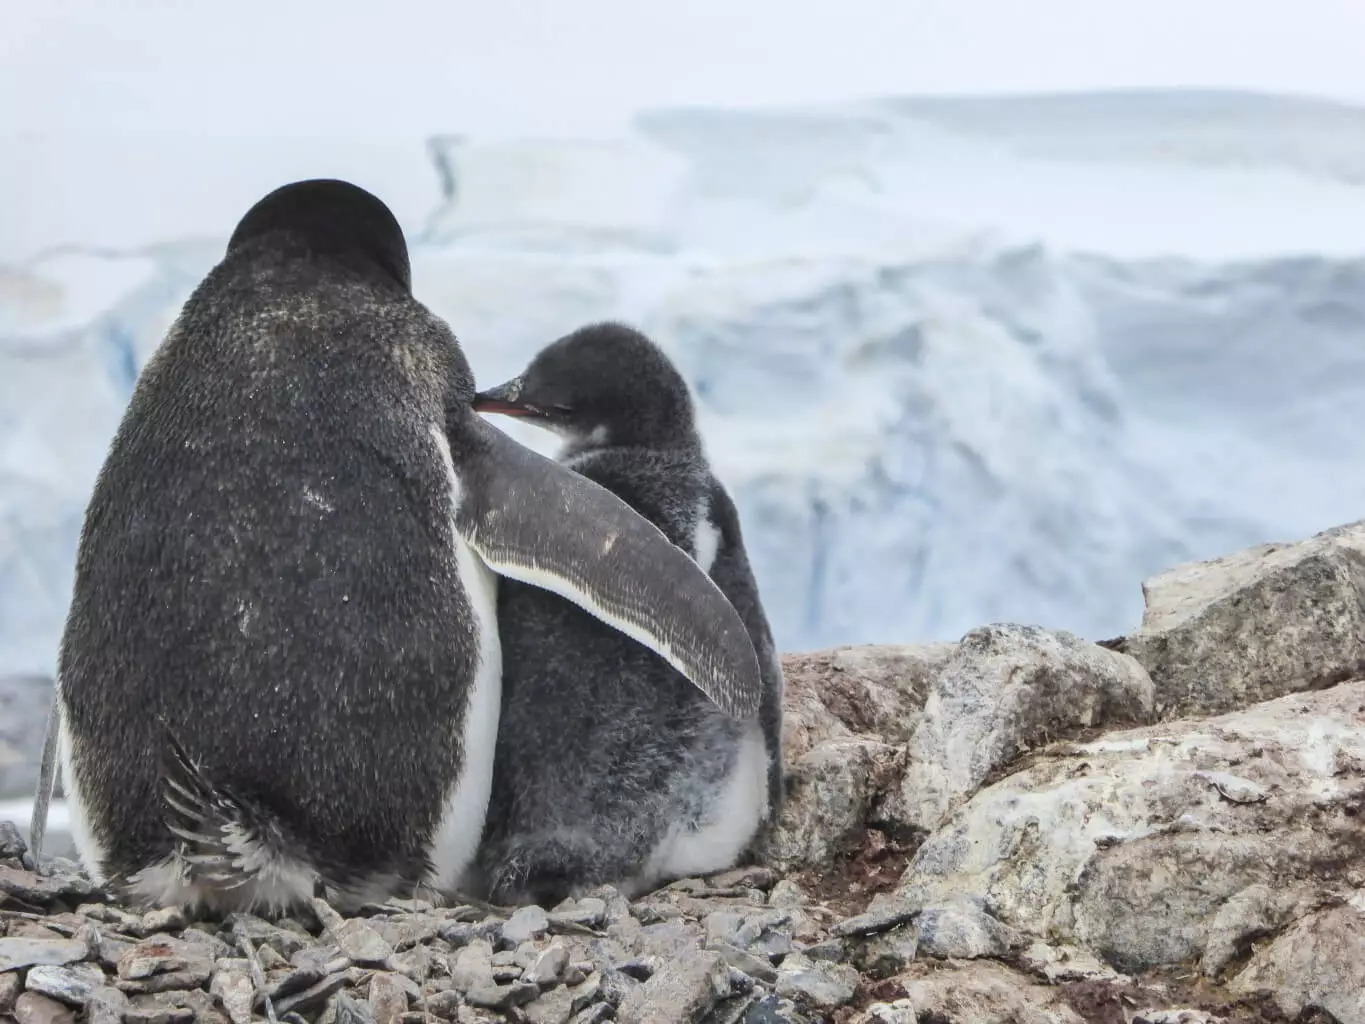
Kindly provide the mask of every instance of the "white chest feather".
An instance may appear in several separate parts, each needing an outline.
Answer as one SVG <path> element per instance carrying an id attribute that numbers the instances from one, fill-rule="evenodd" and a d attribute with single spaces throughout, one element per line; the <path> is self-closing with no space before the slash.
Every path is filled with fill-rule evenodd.
<path id="1" fill-rule="evenodd" d="M 698 503 L 693 531 L 693 556 L 703 571 L 709 574 L 714 564 L 719 551 L 721 540 L 720 532 L 710 519 L 710 499 L 704 496 Z"/>
<path id="2" fill-rule="evenodd" d="M 447 890 L 458 886 L 477 849 L 483 827 L 492 783 L 494 754 L 500 715 L 502 659 L 497 620 L 497 577 L 454 530 L 453 516 L 461 491 L 444 431 L 434 427 L 432 434 L 449 475 L 452 497 L 452 534 L 460 581 L 472 615 L 478 642 L 478 664 L 471 678 L 463 732 L 464 761 L 456 782 L 446 793 L 444 813 L 435 837 L 431 854 L 435 869 L 433 884 Z"/>

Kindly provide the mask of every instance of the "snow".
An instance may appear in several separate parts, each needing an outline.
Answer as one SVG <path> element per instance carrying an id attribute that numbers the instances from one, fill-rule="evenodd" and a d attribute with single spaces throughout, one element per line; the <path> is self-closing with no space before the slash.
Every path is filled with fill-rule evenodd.
<path id="1" fill-rule="evenodd" d="M 745 536 L 782 648 L 955 638 L 978 624 L 1005 619 L 1067 628 L 1096 640 L 1132 629 L 1141 614 L 1141 578 L 1181 561 L 1296 536 L 1365 515 L 1360 418 L 1365 352 L 1365 109 L 1270 95 L 1186 93 L 874 101 L 758 111 L 662 110 L 642 115 L 626 130 L 542 138 L 345 140 L 308 148 L 264 139 L 206 144 L 198 154 L 153 148 L 36 145 L 52 180 L 23 171 L 23 229 L 5 240 L 0 291 L 0 672 L 52 671 L 84 502 L 139 369 L 249 203 L 290 178 L 348 176 L 390 201 L 410 235 L 416 295 L 452 324 L 484 385 L 513 376 L 542 344 L 594 318 L 625 317 L 660 340 L 693 385 L 708 451 L 740 507 Z M 498 422 L 519 439 L 552 451 L 548 435 Z M 136 178 L 165 204 L 119 198 Z M 61 214 L 60 188 L 80 194 L 82 214 Z M 113 166 L 119 173 L 85 179 L 88 166 Z"/>

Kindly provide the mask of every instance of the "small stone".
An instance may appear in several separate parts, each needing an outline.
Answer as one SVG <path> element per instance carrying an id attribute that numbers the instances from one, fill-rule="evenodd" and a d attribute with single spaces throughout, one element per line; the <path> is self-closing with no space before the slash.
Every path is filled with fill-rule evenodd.
<path id="1" fill-rule="evenodd" d="M 343 954 L 358 963 L 382 965 L 387 964 L 394 951 L 393 947 L 363 918 L 353 918 L 343 922 L 340 926 L 334 929 L 329 929 Z"/>
<path id="2" fill-rule="evenodd" d="M 898 999 L 891 1003 L 874 1003 L 869 1006 L 866 1012 L 865 1021 L 869 1024 L 916 1024 L 918 1017 L 917 1009 L 913 1001 L 906 999 Z"/>
<path id="3" fill-rule="evenodd" d="M 805 947 L 800 951 L 810 959 L 838 963 L 847 960 L 847 944 L 845 940 L 834 938 Z"/>
<path id="4" fill-rule="evenodd" d="M 275 925 L 251 914 L 233 914 L 232 918 L 231 933 L 236 942 L 244 937 L 257 947 L 268 945 L 287 958 L 312 943 L 309 937 Z"/>
<path id="5" fill-rule="evenodd" d="M 285 1013 L 293 1011 L 306 1011 L 323 1005 L 330 997 L 344 986 L 349 979 L 345 973 L 338 973 L 323 978 L 308 987 L 288 993 L 278 998 L 272 997 L 277 1013 Z"/>
<path id="6" fill-rule="evenodd" d="M 1024 945 L 1021 935 L 1014 929 L 992 917 L 977 900 L 961 896 L 943 905 L 926 907 L 918 917 L 918 949 L 920 954 L 943 959 L 1001 958 Z"/>
<path id="7" fill-rule="evenodd" d="M 55 900 L 63 898 L 70 902 L 77 898 L 88 897 L 96 892 L 96 888 L 89 880 L 79 873 L 79 868 L 61 858 L 53 858 L 51 863 L 44 857 L 44 869 L 47 873 L 42 875 L 0 864 L 0 894 L 12 896 L 21 902 L 32 906 L 47 907 Z"/>
<path id="8" fill-rule="evenodd" d="M 177 996 L 183 996 L 185 993 L 160 993 L 158 994 L 141 994 L 134 996 L 125 1012 L 125 1020 L 130 1024 L 189 1024 L 195 1019 L 195 1009 L 172 1000 Z"/>
<path id="9" fill-rule="evenodd" d="M 242 959 L 221 959 L 215 962 L 215 970 L 209 986 L 209 992 L 220 1001 L 233 1024 L 250 1024 L 255 991 L 251 978 L 249 961 Z"/>
<path id="10" fill-rule="evenodd" d="M 22 861 L 28 849 L 27 845 L 14 822 L 0 821 L 0 860 Z"/>
<path id="11" fill-rule="evenodd" d="M 0 971 L 9 971 L 37 965 L 59 966 L 84 959 L 90 953 L 86 942 L 73 939 L 49 938 L 6 937 L 0 939 Z"/>
<path id="12" fill-rule="evenodd" d="M 744 914 L 726 911 L 717 911 L 707 915 L 704 920 L 707 944 L 718 943 L 732 943 L 744 922 Z"/>
<path id="13" fill-rule="evenodd" d="M 491 945 L 487 940 L 477 939 L 459 951 L 449 969 L 450 977 L 453 985 L 462 991 L 493 984 L 492 958 L 493 954 Z"/>
<path id="14" fill-rule="evenodd" d="M 182 931 L 186 925 L 186 920 L 183 910 L 178 907 L 168 907 L 155 909 L 143 914 L 139 922 L 139 935 L 148 936 L 161 932 Z"/>
<path id="15" fill-rule="evenodd" d="M 514 946 L 530 939 L 536 938 L 545 933 L 549 927 L 548 915 L 541 907 L 532 905 L 518 908 L 502 926 L 502 937 L 504 941 Z"/>
<path id="16" fill-rule="evenodd" d="M 523 978 L 542 987 L 554 986 L 562 978 L 569 964 L 569 951 L 559 942 L 555 942 L 540 952 L 525 970 Z"/>
<path id="17" fill-rule="evenodd" d="M 719 943 L 714 945 L 708 944 L 707 948 L 719 953 L 729 965 L 762 982 L 773 985 L 777 979 L 777 971 L 768 960 L 726 943 Z"/>
<path id="18" fill-rule="evenodd" d="M 11 1013 L 19 993 L 22 989 L 22 979 L 17 972 L 0 973 L 0 1014 L 7 1014 Z"/>
<path id="19" fill-rule="evenodd" d="M 376 1024 L 374 1016 L 368 1003 L 354 998 L 342 992 L 337 994 L 329 1005 L 329 1010 L 334 1016 L 334 1024 Z"/>
<path id="20" fill-rule="evenodd" d="M 567 988 L 560 987 L 542 995 L 525 1006 L 524 1011 L 530 1024 L 567 1024 L 572 1014 L 573 996 Z"/>
<path id="21" fill-rule="evenodd" d="M 93 990 L 85 1008 L 85 1016 L 86 1024 L 120 1024 L 130 1004 L 127 996 L 116 988 L 106 985 Z"/>
<path id="22" fill-rule="evenodd" d="M 69 1005 L 82 1006 L 87 1003 L 92 993 L 105 984 L 105 976 L 100 968 L 92 964 L 76 964 L 69 967 L 44 965 L 31 968 L 26 977 L 25 986 L 27 990 L 51 997 Z"/>
<path id="23" fill-rule="evenodd" d="M 898 974 L 910 963 L 915 960 L 918 953 L 918 931 L 912 926 L 896 928 L 890 931 L 869 936 L 857 944 L 852 961 L 857 968 L 874 979 L 880 980 Z"/>
<path id="24" fill-rule="evenodd" d="M 607 1004 L 600 1003 L 579 1012 L 572 1020 L 571 1024 L 602 1024 L 613 1019 L 616 1010 Z"/>
<path id="25" fill-rule="evenodd" d="M 408 1010 L 408 992 L 400 977 L 388 972 L 377 971 L 371 976 L 368 998 L 369 1008 L 373 1016 L 375 1024 L 395 1024 L 400 1016 Z"/>
<path id="26" fill-rule="evenodd" d="M 539 993 L 538 986 L 525 982 L 515 982 L 507 985 L 482 985 L 467 991 L 465 998 L 470 1005 L 497 1010 L 502 1010 L 510 1007 L 523 1005 L 535 999 Z"/>
<path id="27" fill-rule="evenodd" d="M 775 908 L 787 909 L 807 906 L 810 902 L 808 895 L 795 883 L 786 879 L 782 879 L 773 886 L 768 898 L 768 905 Z"/>
<path id="28" fill-rule="evenodd" d="M 257 960 L 263 971 L 268 972 L 288 968 L 293 958 L 287 959 L 272 946 L 265 945 L 257 948 L 256 953 Z"/>
<path id="29" fill-rule="evenodd" d="M 495 952 L 490 961 L 493 967 L 517 966 L 518 964 L 516 951 L 511 950 Z"/>
<path id="30" fill-rule="evenodd" d="M 712 876 L 707 881 L 710 886 L 717 889 L 748 888 L 768 890 L 778 881 L 778 873 L 771 868 L 759 864 L 737 868 Z"/>
<path id="31" fill-rule="evenodd" d="M 697 1020 L 706 1015 L 717 1002 L 730 994 L 729 967 L 720 955 L 712 951 L 701 951 L 682 955 L 668 962 L 644 984 L 628 993 L 619 1006 L 616 1019 L 621 1024 L 672 1024 L 677 1021 Z"/>
<path id="32" fill-rule="evenodd" d="M 14 1016 L 18 1024 L 74 1024 L 74 1012 L 60 1002 L 38 993 L 26 991 L 17 997 L 13 1011 Z"/>
<path id="33" fill-rule="evenodd" d="M 605 921 L 607 914 L 607 904 L 605 900 L 597 897 L 584 897 L 578 900 L 567 900 L 560 904 L 547 916 L 552 924 L 577 924 L 589 927 L 598 927 Z"/>
<path id="34" fill-rule="evenodd" d="M 463 1001 L 461 994 L 453 989 L 448 989 L 428 994 L 425 999 L 425 1005 L 429 1013 L 446 1020 L 454 1020 Z"/>
<path id="35" fill-rule="evenodd" d="M 920 912 L 920 907 L 911 901 L 894 898 L 875 898 L 866 912 L 846 919 L 835 924 L 830 930 L 831 934 L 839 937 L 869 935 L 888 931 L 913 919 Z"/>
<path id="36" fill-rule="evenodd" d="M 851 966 L 814 961 L 798 953 L 787 956 L 778 969 L 777 994 L 819 1009 L 832 1010 L 844 1005 L 852 1000 L 860 981 L 857 971 Z"/>

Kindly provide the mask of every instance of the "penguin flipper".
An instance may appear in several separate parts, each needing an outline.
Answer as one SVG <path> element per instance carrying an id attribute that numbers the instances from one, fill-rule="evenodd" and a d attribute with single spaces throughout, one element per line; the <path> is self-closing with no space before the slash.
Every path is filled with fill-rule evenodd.
<path id="1" fill-rule="evenodd" d="M 739 718 L 755 717 L 761 703 L 762 685 L 757 655 L 741 618 L 727 598 L 690 556 L 674 545 L 656 527 L 608 490 L 523 446 L 464 407 L 452 411 L 448 433 L 459 441 L 449 446 L 456 479 L 456 531 L 495 573 L 556 593 L 660 655 L 727 713 Z"/>

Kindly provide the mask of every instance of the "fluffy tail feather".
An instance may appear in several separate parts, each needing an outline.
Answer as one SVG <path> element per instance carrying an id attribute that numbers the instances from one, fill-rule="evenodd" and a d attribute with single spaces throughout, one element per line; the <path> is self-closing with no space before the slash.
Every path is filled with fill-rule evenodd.
<path id="1" fill-rule="evenodd" d="M 285 904 L 310 898 L 322 883 L 300 843 L 291 841 L 273 816 L 213 782 L 185 750 L 168 724 L 162 719 L 163 744 L 161 754 L 160 796 L 167 828 L 179 843 L 179 858 L 184 865 L 186 880 L 208 903 Z"/>

